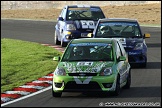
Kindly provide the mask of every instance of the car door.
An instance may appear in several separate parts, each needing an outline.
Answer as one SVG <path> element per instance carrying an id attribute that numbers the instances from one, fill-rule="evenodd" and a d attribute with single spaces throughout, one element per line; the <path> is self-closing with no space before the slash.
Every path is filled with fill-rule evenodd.
<path id="1" fill-rule="evenodd" d="M 120 46 L 118 42 L 116 42 L 116 49 L 115 47 L 116 51 L 117 67 L 118 72 L 119 70 L 120 78 L 120 84 L 124 82 L 125 80 L 125 69 L 126 71 L 125 67 L 126 69 L 126 65 L 125 61 L 119 61 L 120 56 L 123 56 Z"/>
<path id="2" fill-rule="evenodd" d="M 59 20 L 58 18 L 58 22 L 56 26 L 57 26 L 56 29 L 57 29 L 56 32 L 57 30 L 58 40 L 61 41 L 64 27 L 65 27 L 65 18 L 66 14 L 65 16 L 66 12 L 66 8 L 65 6 L 62 10 L 61 14 L 58 16 L 63 18 L 63 20 Z"/>
<path id="3" fill-rule="evenodd" d="M 129 70 L 128 56 L 121 42 L 119 41 L 117 41 L 117 43 L 119 47 L 121 53 L 121 57 L 122 56 L 126 57 L 126 60 L 124 61 L 122 61 L 122 65 L 121 78 L 122 79 L 121 82 L 122 83 L 126 80 Z"/>

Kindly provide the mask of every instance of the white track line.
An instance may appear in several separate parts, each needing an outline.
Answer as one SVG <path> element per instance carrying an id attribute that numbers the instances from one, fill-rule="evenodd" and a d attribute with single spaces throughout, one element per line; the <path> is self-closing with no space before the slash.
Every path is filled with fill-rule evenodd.
<path id="1" fill-rule="evenodd" d="M 22 85 L 24 86 L 20 86 L 18 87 L 27 88 L 32 88 L 40 90 L 44 88 L 45 87 L 40 86 L 28 85 Z"/>
<path id="2" fill-rule="evenodd" d="M 46 80 L 37 80 L 35 81 L 31 81 L 34 83 L 41 83 L 46 82 L 50 84 L 52 84 L 52 81 Z"/>
<path id="3" fill-rule="evenodd" d="M 41 78 L 53 78 L 53 76 L 44 76 Z"/>
<path id="4" fill-rule="evenodd" d="M 17 94 L 26 95 L 30 94 L 30 92 L 20 91 L 7 91 L 3 93 L 10 94 Z"/>
<path id="5" fill-rule="evenodd" d="M 17 99 L 15 99 L 9 102 L 1 104 L 1 107 L 15 102 L 22 100 L 27 98 L 38 94 L 48 90 L 52 89 L 52 86 L 48 87 L 39 91 L 33 93 L 26 96 L 21 97 Z M 2 98 L 1 99 L 2 101 Z"/>

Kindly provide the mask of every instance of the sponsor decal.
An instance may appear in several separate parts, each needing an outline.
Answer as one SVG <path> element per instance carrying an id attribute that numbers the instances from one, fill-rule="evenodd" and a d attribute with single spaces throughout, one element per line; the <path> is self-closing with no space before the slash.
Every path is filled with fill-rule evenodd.
<path id="1" fill-rule="evenodd" d="M 102 11 L 98 8 L 91 8 L 90 7 L 91 11 L 95 11 L 98 12 L 96 11 L 100 12 Z"/>
<path id="2" fill-rule="evenodd" d="M 133 55 L 140 54 L 140 52 L 128 52 L 128 55 Z"/>
<path id="3" fill-rule="evenodd" d="M 117 22 L 113 23 L 112 22 L 108 23 L 101 23 L 101 25 L 116 26 L 139 26 L 137 24 L 131 23 L 122 23 L 124 22 L 118 23 L 120 22 L 116 23 Z"/>
<path id="4" fill-rule="evenodd" d="M 81 21 L 82 29 L 89 29 L 87 28 L 91 29 L 94 29 L 95 27 L 94 21 L 91 21 L 81 20 L 80 23 Z"/>
<path id="5" fill-rule="evenodd" d="M 76 44 L 70 44 L 70 46 L 93 46 L 91 45 L 96 46 L 104 46 L 109 45 L 107 46 L 112 46 L 112 44 L 102 43 L 80 43 Z"/>
<path id="6" fill-rule="evenodd" d="M 93 64 L 93 62 L 78 62 L 77 65 L 78 67 L 78 65 L 83 66 L 92 66 Z"/>
<path id="7" fill-rule="evenodd" d="M 69 71 L 67 72 L 76 73 L 81 73 L 78 75 L 82 75 L 80 76 L 73 76 L 74 79 L 77 84 L 89 84 L 90 80 L 91 82 L 92 76 L 84 76 L 84 73 L 95 73 L 100 71 L 107 63 L 98 63 L 94 64 L 94 62 L 77 62 L 76 64 L 74 63 L 63 62 L 64 67 Z M 80 81 L 83 80 L 85 81 Z"/>
<path id="8" fill-rule="evenodd" d="M 104 66 L 105 68 L 106 63 L 101 63 L 103 62 L 94 64 L 94 62 L 77 62 L 76 65 L 72 63 L 64 62 L 63 64 L 66 69 L 70 72 L 74 73 L 75 71 L 75 73 L 78 72 L 78 73 L 83 72 L 89 72 L 94 73 L 99 72 Z"/>
<path id="9" fill-rule="evenodd" d="M 81 37 L 87 37 L 88 33 L 81 33 Z"/>

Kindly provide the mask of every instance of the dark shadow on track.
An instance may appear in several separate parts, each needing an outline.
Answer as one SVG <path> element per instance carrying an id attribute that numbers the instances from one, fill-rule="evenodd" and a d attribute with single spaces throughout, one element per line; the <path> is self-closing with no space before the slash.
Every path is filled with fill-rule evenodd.
<path id="1" fill-rule="evenodd" d="M 153 47 L 161 47 L 161 43 L 147 43 L 147 46 L 148 48 Z"/>
<path id="2" fill-rule="evenodd" d="M 140 64 L 131 64 L 131 68 L 134 69 L 161 69 L 161 62 L 147 62 L 147 66 L 145 67 L 141 67 Z"/>
<path id="3" fill-rule="evenodd" d="M 66 94 L 63 94 L 61 98 L 142 98 L 142 97 L 144 98 L 149 97 L 147 98 L 152 97 L 161 97 L 161 87 L 156 86 L 154 87 L 132 87 L 129 89 L 121 89 L 121 93 L 117 96 L 113 96 L 112 94 L 108 93 L 95 92 L 87 93 L 77 93 L 77 94 L 73 92 L 66 92 Z M 65 93 L 64 91 L 63 93 Z"/>

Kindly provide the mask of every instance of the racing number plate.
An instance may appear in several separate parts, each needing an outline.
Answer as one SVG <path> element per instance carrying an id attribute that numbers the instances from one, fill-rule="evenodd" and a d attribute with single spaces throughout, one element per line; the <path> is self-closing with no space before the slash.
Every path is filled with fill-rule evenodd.
<path id="1" fill-rule="evenodd" d="M 89 34 L 87 33 L 81 33 L 81 37 L 89 37 L 87 35 Z"/>

